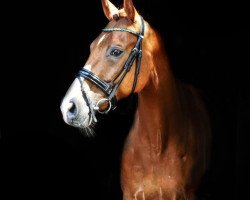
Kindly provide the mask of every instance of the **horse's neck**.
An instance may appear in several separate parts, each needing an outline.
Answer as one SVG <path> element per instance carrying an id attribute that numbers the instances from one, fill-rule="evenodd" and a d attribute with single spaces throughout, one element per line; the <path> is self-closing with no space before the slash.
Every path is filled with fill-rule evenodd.
<path id="1" fill-rule="evenodd" d="M 167 140 L 173 132 L 172 130 L 176 129 L 178 119 L 179 115 L 179 101 L 178 97 L 177 82 L 174 78 L 170 69 L 168 60 L 165 54 L 161 51 L 158 52 L 157 60 L 154 60 L 154 69 L 151 73 L 150 79 L 148 83 L 142 91 L 138 95 L 138 105 L 135 117 L 135 121 L 134 126 L 131 131 L 137 139 L 156 149 L 159 153 L 166 144 L 163 144 L 163 140 Z M 160 53 L 163 56 L 159 56 Z"/>

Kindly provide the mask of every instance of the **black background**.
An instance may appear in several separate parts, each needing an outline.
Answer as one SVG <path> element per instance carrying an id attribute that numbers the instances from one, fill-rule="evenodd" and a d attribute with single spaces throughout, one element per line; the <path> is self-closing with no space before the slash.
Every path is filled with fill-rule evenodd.
<path id="1" fill-rule="evenodd" d="M 36 199 L 40 197 L 64 197 L 72 199 L 122 199 L 119 181 L 120 157 L 123 143 L 133 119 L 136 98 L 129 98 L 121 102 L 117 110 L 107 116 L 100 117 L 99 123 L 96 127 L 96 136 L 92 138 L 87 138 L 78 130 L 67 125 L 63 122 L 59 107 L 63 97 L 74 78 L 77 71 L 84 65 L 89 53 L 89 44 L 100 32 L 107 22 L 103 14 L 100 0 L 78 2 L 74 1 L 53 3 L 44 1 L 9 3 L 3 7 L 4 13 L 2 27 L 3 52 L 1 80 L 2 92 L 2 111 L 0 149 L 1 180 L 1 195 L 15 196 Z M 163 37 L 175 76 L 185 82 L 190 83 L 204 91 L 212 123 L 213 137 L 212 160 L 211 165 L 205 177 L 199 193 L 199 199 L 242 199 L 244 195 L 248 195 L 249 159 L 250 109 L 250 90 L 248 73 L 249 61 L 249 35 L 248 6 L 242 1 L 186 1 L 134 0 L 135 7 L 141 14 Z M 115 0 L 114 5 L 120 5 L 122 1 Z"/>

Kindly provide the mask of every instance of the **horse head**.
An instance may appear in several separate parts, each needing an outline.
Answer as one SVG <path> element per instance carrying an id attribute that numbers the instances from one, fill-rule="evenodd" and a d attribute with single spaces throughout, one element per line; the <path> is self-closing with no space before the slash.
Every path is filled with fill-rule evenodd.
<path id="1" fill-rule="evenodd" d="M 151 65 L 147 61 L 150 54 L 149 48 L 153 45 L 147 43 L 145 39 L 149 35 L 148 25 L 138 13 L 134 7 L 132 0 L 124 0 L 122 9 L 118 9 L 109 0 L 102 0 L 102 5 L 103 11 L 109 22 L 98 37 L 90 44 L 90 54 L 83 68 L 79 72 L 67 92 L 61 103 L 61 109 L 64 121 L 68 124 L 80 128 L 87 129 L 93 125 L 97 120 L 95 116 L 97 112 L 102 113 L 106 113 L 115 108 L 115 102 L 130 95 L 132 93 L 139 93 L 145 86 L 150 76 L 150 69 Z"/>

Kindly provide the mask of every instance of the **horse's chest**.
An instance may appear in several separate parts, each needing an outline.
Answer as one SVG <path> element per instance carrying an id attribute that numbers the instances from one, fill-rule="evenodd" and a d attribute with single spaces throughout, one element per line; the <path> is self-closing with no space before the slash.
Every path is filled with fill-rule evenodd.
<path id="1" fill-rule="evenodd" d="M 173 165 L 171 164 L 173 159 L 172 158 L 166 159 L 162 159 L 156 154 L 154 155 L 148 151 L 138 152 L 132 148 L 123 153 L 122 168 L 122 175 L 121 177 L 123 190 L 125 197 L 127 194 L 128 198 L 123 199 L 153 199 L 157 200 L 160 199 L 168 199 L 167 196 L 171 196 L 176 195 L 176 189 L 178 186 L 179 179 L 176 172 L 176 163 Z M 178 162 L 175 158 L 174 160 Z"/>
<path id="2" fill-rule="evenodd" d="M 149 173 L 148 170 L 146 174 L 145 170 L 138 166 L 137 166 L 133 168 L 132 167 L 131 173 L 130 175 L 122 177 L 123 192 L 124 196 L 123 200 L 143 200 L 147 199 L 152 200 L 159 200 L 176 199 L 174 198 L 181 199 L 185 199 L 181 197 L 184 193 L 182 186 L 180 189 L 175 178 L 170 176 L 167 177 L 164 175 L 161 176 L 157 171 Z"/>
<path id="3" fill-rule="evenodd" d="M 176 193 L 178 191 L 176 183 L 176 180 L 169 176 L 169 177 L 162 176 L 157 172 L 156 171 L 152 172 L 146 171 L 140 167 L 136 166 L 131 170 L 131 174 L 126 177 L 122 177 L 123 185 L 124 200 L 144 200 L 146 199 L 155 200 L 174 199 L 175 196 L 180 195 Z"/>

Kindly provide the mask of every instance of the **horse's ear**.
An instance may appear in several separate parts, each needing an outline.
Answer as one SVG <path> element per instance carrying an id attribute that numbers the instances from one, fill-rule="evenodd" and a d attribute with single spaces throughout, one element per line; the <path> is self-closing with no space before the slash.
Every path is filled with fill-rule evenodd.
<path id="1" fill-rule="evenodd" d="M 108 0 L 102 0 L 101 3 L 102 1 L 102 5 L 103 11 L 105 15 L 108 19 L 110 21 L 114 18 L 118 16 L 119 16 L 119 10 Z"/>
<path id="2" fill-rule="evenodd" d="M 132 0 L 124 0 L 123 4 L 124 10 L 127 16 L 127 18 L 134 22 L 135 20 L 135 15 L 136 11 L 134 7 L 133 2 Z"/>

